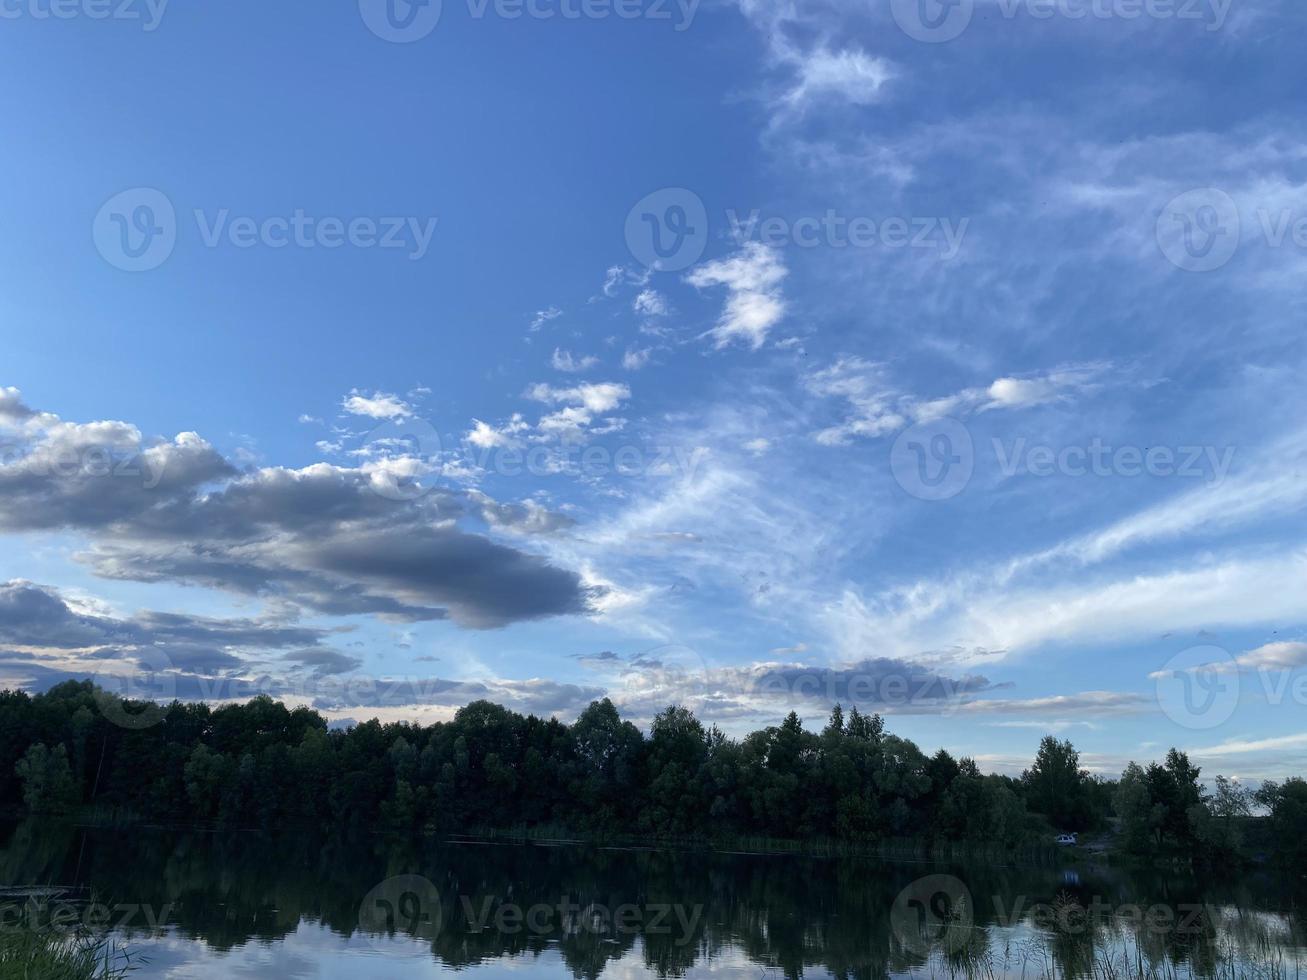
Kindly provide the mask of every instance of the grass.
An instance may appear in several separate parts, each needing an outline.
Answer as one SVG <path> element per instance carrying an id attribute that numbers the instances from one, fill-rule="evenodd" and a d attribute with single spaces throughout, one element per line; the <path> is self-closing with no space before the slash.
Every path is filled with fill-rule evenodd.
<path id="1" fill-rule="evenodd" d="M 53 932 L 6 927 L 0 927 L 0 980 L 122 980 L 132 968 L 129 955 L 106 938 L 57 934 Z"/>

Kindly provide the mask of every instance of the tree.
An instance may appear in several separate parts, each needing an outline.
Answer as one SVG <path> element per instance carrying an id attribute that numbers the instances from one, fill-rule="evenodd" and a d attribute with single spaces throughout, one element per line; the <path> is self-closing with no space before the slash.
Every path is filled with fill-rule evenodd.
<path id="1" fill-rule="evenodd" d="M 22 783 L 24 804 L 32 811 L 38 813 L 53 813 L 66 811 L 78 802 L 77 795 L 65 746 L 61 743 L 52 750 L 42 743 L 37 743 L 30 746 L 15 767 L 16 774 Z"/>
<path id="2" fill-rule="evenodd" d="M 1307 780 L 1294 776 L 1282 783 L 1266 781 L 1254 796 L 1255 803 L 1268 809 L 1272 848 L 1288 865 L 1297 869 L 1307 868 Z"/>
<path id="3" fill-rule="evenodd" d="M 1056 829 L 1077 831 L 1088 829 L 1095 821 L 1089 805 L 1089 772 L 1080 768 L 1078 752 L 1069 740 L 1060 740 L 1050 735 L 1042 738 L 1033 766 L 1023 774 L 1022 780 L 1031 809 L 1046 816 Z"/>

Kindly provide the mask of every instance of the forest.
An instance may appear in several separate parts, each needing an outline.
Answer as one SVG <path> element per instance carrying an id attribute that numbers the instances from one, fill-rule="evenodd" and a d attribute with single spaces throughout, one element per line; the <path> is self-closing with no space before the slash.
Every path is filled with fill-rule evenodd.
<path id="1" fill-rule="evenodd" d="M 68 681 L 43 694 L 0 691 L 0 799 L 7 808 L 35 813 L 92 813 L 117 820 L 149 820 L 234 828 L 283 828 L 294 825 L 397 834 L 515 830 L 686 841 L 746 838 L 797 841 L 972 843 L 1011 849 L 1048 844 L 1057 832 L 1101 833 L 1126 854 L 1217 862 L 1257 858 L 1307 866 L 1307 781 L 1266 782 L 1254 791 L 1220 775 L 1208 782 L 1184 753 L 1172 748 L 1162 762 L 1131 763 L 1115 781 L 1086 772 L 1072 743 L 1047 735 L 1021 777 L 982 773 L 972 759 L 924 753 L 913 742 L 888 732 L 882 717 L 836 706 L 819 732 L 808 730 L 793 711 L 781 723 L 735 739 L 672 705 L 655 717 L 647 734 L 621 716 L 609 699 L 592 702 L 571 725 L 479 701 L 461 708 L 451 721 L 426 726 L 373 720 L 337 731 L 316 711 L 259 697 L 244 704 L 173 703 L 166 706 L 123 702 L 88 682 Z"/>

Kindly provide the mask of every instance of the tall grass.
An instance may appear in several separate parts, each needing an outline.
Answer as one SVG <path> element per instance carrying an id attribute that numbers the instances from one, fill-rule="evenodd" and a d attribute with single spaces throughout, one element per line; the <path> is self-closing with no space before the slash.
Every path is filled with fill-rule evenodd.
<path id="1" fill-rule="evenodd" d="M 122 980 L 132 968 L 129 955 L 106 938 L 68 935 L 48 931 L 7 928 L 0 928 L 0 980 Z"/>

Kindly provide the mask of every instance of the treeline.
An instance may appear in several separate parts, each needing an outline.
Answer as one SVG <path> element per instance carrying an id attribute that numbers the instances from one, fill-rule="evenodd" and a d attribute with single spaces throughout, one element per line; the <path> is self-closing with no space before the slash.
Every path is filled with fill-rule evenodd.
<path id="1" fill-rule="evenodd" d="M 1219 779 L 1216 794 L 1205 792 L 1185 754 L 1173 750 L 1164 764 L 1129 768 L 1119 782 L 1089 776 L 1070 742 L 1045 737 L 1030 768 L 1019 778 L 982 773 L 971 759 L 922 752 L 914 743 L 886 731 L 882 718 L 836 708 L 820 733 L 806 730 L 797 715 L 738 740 L 702 723 L 683 707 L 669 707 L 655 718 L 647 735 L 621 717 L 608 699 L 592 703 L 573 724 L 521 715 L 483 700 L 460 709 L 452 721 L 428 726 L 370 721 L 339 732 L 315 712 L 260 697 L 242 705 L 173 704 L 162 708 L 118 701 L 88 682 L 67 682 L 42 695 L 0 692 L 0 799 L 40 813 L 90 805 L 145 819 L 268 828 L 306 822 L 343 830 L 435 831 L 530 828 L 667 838 L 764 837 L 790 839 L 969 841 L 1013 847 L 1046 842 L 1053 831 L 1105 830 L 1119 817 L 1123 841 L 1138 852 L 1217 857 L 1239 852 L 1255 800 L 1234 784 Z M 1274 850 L 1300 859 L 1307 820 L 1307 782 L 1292 780 L 1262 790 Z"/>

